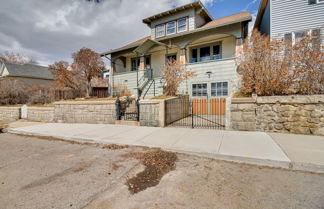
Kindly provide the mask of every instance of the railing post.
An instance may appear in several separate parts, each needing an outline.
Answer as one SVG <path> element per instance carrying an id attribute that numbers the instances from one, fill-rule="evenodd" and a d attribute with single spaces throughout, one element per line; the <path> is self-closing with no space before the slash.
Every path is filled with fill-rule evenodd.
<path id="1" fill-rule="evenodd" d="M 119 99 L 119 97 L 118 97 L 115 104 L 116 108 L 116 120 L 121 120 L 121 103 Z"/>
<path id="2" fill-rule="evenodd" d="M 191 116 L 192 124 L 192 128 L 194 128 L 194 121 L 193 112 L 194 114 L 193 107 L 193 102 L 195 101 L 191 100 Z"/>
<path id="3" fill-rule="evenodd" d="M 139 97 L 136 101 L 137 115 L 137 120 L 139 123 L 140 119 L 140 100 Z"/>

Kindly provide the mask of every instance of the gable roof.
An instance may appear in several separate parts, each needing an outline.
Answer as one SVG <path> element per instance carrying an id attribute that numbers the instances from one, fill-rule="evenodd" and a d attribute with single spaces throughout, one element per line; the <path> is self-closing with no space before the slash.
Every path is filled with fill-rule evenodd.
<path id="1" fill-rule="evenodd" d="M 200 27 L 190 31 L 184 32 L 169 36 L 163 37 L 165 38 L 158 39 L 159 41 L 176 37 L 190 34 L 207 30 L 232 24 L 239 23 L 237 22 L 251 21 L 252 17 L 250 13 L 246 11 L 244 12 L 243 12 L 213 20 Z M 105 52 L 101 54 L 102 56 L 106 55 L 125 50 L 137 47 L 149 39 L 151 39 L 151 35 L 143 38 L 126 45 L 120 48 L 115 49 Z"/>
<path id="2" fill-rule="evenodd" d="M 210 15 L 208 11 L 202 3 L 201 1 L 195 1 L 195 2 L 184 5 L 167 11 L 157 14 L 147 18 L 143 19 L 143 23 L 148 24 L 149 24 L 153 21 L 161 18 L 164 17 L 171 15 L 180 11 L 186 10 L 192 8 L 202 9 L 201 10 L 201 14 L 205 16 L 208 19 L 213 20 L 212 16 Z"/>
<path id="3" fill-rule="evenodd" d="M 254 26 L 254 29 L 258 29 L 260 26 L 262 19 L 264 13 L 268 3 L 268 0 L 261 0 L 258 12 Z"/>
<path id="4" fill-rule="evenodd" d="M 52 74 L 48 69 L 49 68 L 41 66 L 29 64 L 18 64 L 4 63 L 5 66 L 9 74 L 8 76 L 17 77 L 35 78 L 39 79 L 54 80 L 54 78 Z"/>

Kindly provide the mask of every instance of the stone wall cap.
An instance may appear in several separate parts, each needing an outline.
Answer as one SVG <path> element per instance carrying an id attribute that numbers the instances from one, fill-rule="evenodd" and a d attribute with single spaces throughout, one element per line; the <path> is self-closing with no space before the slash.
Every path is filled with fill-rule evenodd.
<path id="1" fill-rule="evenodd" d="M 0 106 L 1 109 L 19 109 L 22 107 L 20 106 Z"/>
<path id="2" fill-rule="evenodd" d="M 256 100 L 254 98 L 248 97 L 250 98 L 232 98 L 231 101 L 232 104 L 241 104 L 252 103 L 256 103 Z"/>
<path id="3" fill-rule="evenodd" d="M 104 101 L 61 101 L 53 103 L 55 105 L 98 105 L 111 104 L 115 104 L 116 102 L 116 100 L 106 100 Z"/>
<path id="4" fill-rule="evenodd" d="M 271 96 L 257 97 L 257 103 L 260 104 L 273 104 L 277 103 L 286 104 L 311 104 L 324 103 L 324 95 L 290 95 L 288 96 Z"/>
<path id="5" fill-rule="evenodd" d="M 53 106 L 47 107 L 38 107 L 28 106 L 28 109 L 35 110 L 52 110 L 56 107 Z"/>

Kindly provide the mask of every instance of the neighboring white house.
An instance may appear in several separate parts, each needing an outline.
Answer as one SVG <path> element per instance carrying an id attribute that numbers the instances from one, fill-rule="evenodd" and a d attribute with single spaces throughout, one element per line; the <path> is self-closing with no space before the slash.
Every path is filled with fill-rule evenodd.
<path id="1" fill-rule="evenodd" d="M 105 79 L 109 79 L 110 71 L 110 69 L 107 69 L 102 72 L 102 77 Z"/>
<path id="2" fill-rule="evenodd" d="M 268 35 L 271 39 L 276 38 L 288 38 L 293 40 L 297 39 L 307 33 L 311 32 L 315 35 L 319 35 L 322 43 L 324 46 L 324 0 L 265 0 L 261 0 L 258 14 L 256 20 L 254 28 L 259 30 L 263 34 Z"/>
<path id="3" fill-rule="evenodd" d="M 188 94 L 193 98 L 212 98 L 227 97 L 237 90 L 238 75 L 234 57 L 237 51 L 241 46 L 248 33 L 248 24 L 252 18 L 249 12 L 243 12 L 214 20 L 200 0 L 144 19 L 143 21 L 151 30 L 151 34 L 144 38 L 117 49 L 108 51 L 100 55 L 105 56 L 110 56 L 111 62 L 111 68 L 109 80 L 111 95 L 114 95 L 115 87 L 121 84 L 129 89 L 133 95 L 142 96 L 157 96 L 163 93 L 162 87 L 165 82 L 161 78 L 163 67 L 168 59 L 175 59 L 197 74 L 197 77 L 190 79 L 182 84 L 178 93 Z"/>

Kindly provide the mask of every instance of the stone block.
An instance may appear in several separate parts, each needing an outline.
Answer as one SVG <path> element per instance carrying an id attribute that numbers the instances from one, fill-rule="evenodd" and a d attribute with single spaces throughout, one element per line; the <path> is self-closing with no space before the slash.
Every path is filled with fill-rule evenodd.
<path id="1" fill-rule="evenodd" d="M 298 108 L 292 105 L 281 105 L 279 109 L 279 111 L 289 111 L 290 112 L 298 110 L 296 109 Z"/>
<path id="2" fill-rule="evenodd" d="M 320 110 L 315 109 L 315 110 L 311 112 L 310 116 L 313 118 L 321 118 L 319 117 L 323 116 L 323 112 Z"/>
<path id="3" fill-rule="evenodd" d="M 232 112 L 231 115 L 232 120 L 235 121 L 242 121 L 243 120 L 242 116 L 242 112 Z"/>
<path id="4" fill-rule="evenodd" d="M 243 111 L 242 116 L 243 121 L 248 122 L 254 122 L 256 120 L 256 116 L 254 112 L 244 112 Z"/>
<path id="5" fill-rule="evenodd" d="M 311 128 L 311 130 L 312 134 L 317 135 L 324 136 L 324 127 L 320 127 L 318 128 Z"/>
<path id="6" fill-rule="evenodd" d="M 298 134 L 311 134 L 310 128 L 308 127 L 300 127 L 296 126 L 298 127 L 292 127 L 290 131 L 291 133 Z"/>

